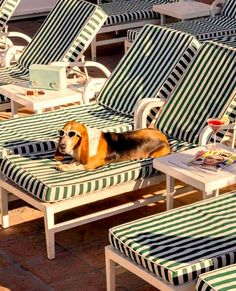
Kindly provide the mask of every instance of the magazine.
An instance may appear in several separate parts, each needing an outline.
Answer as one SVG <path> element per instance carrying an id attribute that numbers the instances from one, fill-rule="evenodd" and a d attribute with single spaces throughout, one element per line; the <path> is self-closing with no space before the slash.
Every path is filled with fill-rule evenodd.
<path id="1" fill-rule="evenodd" d="M 225 150 L 213 150 L 203 149 L 199 151 L 198 151 L 192 160 L 188 163 L 189 165 L 198 167 L 216 172 L 236 162 L 236 153 L 224 151 Z"/>

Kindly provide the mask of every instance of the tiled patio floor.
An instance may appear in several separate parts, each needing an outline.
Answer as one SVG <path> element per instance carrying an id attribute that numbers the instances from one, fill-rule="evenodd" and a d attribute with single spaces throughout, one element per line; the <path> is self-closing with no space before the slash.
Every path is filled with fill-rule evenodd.
<path id="1" fill-rule="evenodd" d="M 80 291 L 100 291 L 105 290 L 105 275 L 104 248 L 108 243 L 108 229 L 113 226 L 129 221 L 166 210 L 164 201 L 122 214 L 62 232 L 56 235 L 56 260 L 48 260 L 46 255 L 43 218 L 40 212 L 19 201 L 11 202 L 10 221 L 11 227 L 4 230 L 0 228 L 0 290 L 26 291 L 30 290 L 35 291 L 57 290 Z M 165 184 L 163 183 L 156 187 L 143 191 L 128 193 L 118 198 L 114 198 L 108 201 L 102 201 L 93 205 L 78 208 L 63 214 L 63 218 L 70 217 L 76 214 L 82 214 L 121 202 L 127 202 L 135 196 L 145 194 L 149 191 L 165 189 Z M 150 291 L 155 289 L 140 279 L 126 271 L 120 270 L 117 280 L 117 291 L 126 291 L 130 290 L 139 291 Z M 102 52 L 98 60 L 107 65 L 112 69 L 122 54 L 122 47 L 116 49 L 109 52 L 109 57 L 106 57 L 106 53 Z M 197 201 L 201 199 L 201 194 L 196 191 L 178 197 L 175 202 L 176 207 Z M 25 21 L 21 27 L 20 23 L 16 24 L 12 24 L 12 26 L 24 29 L 25 32 L 31 33 L 38 23 L 38 19 L 32 29 Z M 236 186 L 232 186 L 227 189 L 232 191 Z"/>

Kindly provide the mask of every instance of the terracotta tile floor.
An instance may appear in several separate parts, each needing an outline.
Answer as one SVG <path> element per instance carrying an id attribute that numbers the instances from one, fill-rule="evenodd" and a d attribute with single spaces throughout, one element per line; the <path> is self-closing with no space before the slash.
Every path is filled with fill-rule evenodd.
<path id="1" fill-rule="evenodd" d="M 6 290 L 25 291 L 29 290 L 36 291 L 62 290 L 77 291 L 100 291 L 105 290 L 105 277 L 104 248 L 108 243 L 108 229 L 113 226 L 129 221 L 149 215 L 165 211 L 165 202 L 163 201 L 135 210 L 62 232 L 56 235 L 56 260 L 48 260 L 46 255 L 43 218 L 40 212 L 19 201 L 11 202 L 10 219 L 11 228 L 5 229 L 0 229 L 0 291 Z M 117 276 L 117 291 L 126 291 L 130 290 L 139 291 L 151 291 L 155 289 L 136 276 L 122 269 Z M 106 201 L 103 201 L 95 205 L 82 207 L 63 214 L 64 218 L 71 216 L 76 213 L 82 214 L 89 210 L 98 209 L 108 206 L 117 202 L 125 202 L 133 197 L 144 194 L 148 191 L 160 190 L 165 189 L 165 184 L 163 183 L 158 186 L 151 189 L 128 193 L 121 197 Z M 101 51 L 101 55 L 98 60 L 113 69 L 122 54 L 122 47 L 119 47 L 115 50 L 109 51 L 109 57 L 106 57 L 107 52 Z M 34 20 L 33 22 L 25 21 L 10 24 L 10 29 L 13 28 L 32 34 L 40 22 L 40 20 Z M 197 201 L 201 199 L 201 193 L 194 191 L 178 197 L 175 202 L 176 207 Z M 232 186 L 222 190 L 233 190 L 236 186 Z"/>

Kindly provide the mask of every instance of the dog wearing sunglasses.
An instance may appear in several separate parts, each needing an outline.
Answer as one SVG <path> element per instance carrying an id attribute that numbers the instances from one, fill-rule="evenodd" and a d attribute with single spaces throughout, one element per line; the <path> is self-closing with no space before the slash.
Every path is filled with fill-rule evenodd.
<path id="1" fill-rule="evenodd" d="M 155 129 L 151 128 L 129 131 L 121 133 L 109 132 L 103 132 L 97 129 L 88 127 L 75 121 L 69 121 L 64 125 L 63 129 L 59 130 L 59 140 L 55 155 L 55 158 L 58 162 L 56 169 L 60 171 L 79 170 L 93 170 L 106 164 L 113 162 L 117 162 L 129 160 L 140 159 L 148 157 L 160 157 L 169 154 L 170 150 L 167 139 L 161 132 Z M 65 155 L 69 155 L 73 157 L 72 163 L 66 164 L 62 163 Z"/>

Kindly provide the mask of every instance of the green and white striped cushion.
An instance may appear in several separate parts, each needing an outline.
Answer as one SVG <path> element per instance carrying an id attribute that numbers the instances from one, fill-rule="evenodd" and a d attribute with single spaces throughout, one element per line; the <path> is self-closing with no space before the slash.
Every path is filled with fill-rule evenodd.
<path id="1" fill-rule="evenodd" d="M 171 97 L 161 112 L 157 120 L 156 125 L 163 133 L 176 139 L 196 144 L 198 143 L 200 133 L 207 124 L 207 119 L 211 117 L 222 117 L 233 100 L 235 96 L 236 76 L 235 72 L 236 54 L 236 49 L 227 47 L 213 42 L 209 42 L 202 45 L 193 61 Z"/>
<path id="2" fill-rule="evenodd" d="M 54 159 L 56 144 L 56 140 L 44 140 L 36 142 L 28 142 L 24 141 L 24 144 L 12 147 L 12 152 L 17 153 L 6 156 L 2 161 L 1 166 L 1 173 L 7 178 L 11 180 L 30 194 L 37 197 L 43 201 L 52 202 L 73 197 L 78 195 L 85 194 L 123 183 L 153 176 L 158 173 L 153 167 L 153 162 L 151 158 L 139 160 L 135 160 L 118 163 L 113 163 L 93 171 L 79 171 L 59 172 L 55 170 L 56 161 Z M 170 145 L 174 151 L 180 151 L 195 146 L 190 144 L 178 142 L 171 139 Z M 117 127 L 115 131 L 119 131 L 122 129 Z M 71 159 L 68 156 L 67 162 Z M 103 130 L 107 130 L 105 127 Z"/>
<path id="3" fill-rule="evenodd" d="M 227 0 L 227 1 L 223 8 L 222 14 L 227 16 L 229 17 L 236 18 L 236 1 L 234 0 Z"/>
<path id="4" fill-rule="evenodd" d="M 236 290 L 236 266 L 235 264 L 222 268 L 200 275 L 198 281 L 197 279 L 196 290 L 199 291 L 231 291 Z"/>
<path id="5" fill-rule="evenodd" d="M 129 181 L 147 177 L 153 175 L 155 171 L 152 165 L 152 159 L 147 159 L 139 161 L 131 161 L 111 164 L 95 170 L 93 171 L 78 171 L 60 172 L 55 169 L 56 162 L 53 159 L 55 150 L 51 151 L 32 154 L 31 156 L 10 155 L 4 158 L 1 164 L 1 173 L 5 176 L 32 195 L 43 201 L 53 202 L 96 191 L 101 189 L 105 189 L 112 186 Z"/>
<path id="6" fill-rule="evenodd" d="M 57 131 L 62 128 L 67 121 L 74 120 L 85 124 L 91 127 L 95 127 L 107 131 L 114 131 L 119 132 L 132 129 L 133 125 L 133 118 L 116 114 L 113 112 L 105 109 L 101 106 L 97 104 L 86 105 L 76 106 L 35 115 L 3 121 L 0 124 L 0 148 L 5 148 L 8 152 L 21 154 L 32 153 L 36 151 L 44 151 L 55 149 L 55 142 L 57 139 Z"/>
<path id="7" fill-rule="evenodd" d="M 21 0 L 1 0 L 0 3 L 0 30 L 1 32 L 3 28 L 6 24 L 14 12 Z"/>
<path id="8" fill-rule="evenodd" d="M 38 63 L 39 64 L 46 64 L 53 61 L 74 61 L 81 56 L 92 40 L 97 31 L 98 31 L 104 22 L 107 16 L 100 7 L 88 2 L 80 0 L 58 0 L 55 6 L 49 14 L 44 22 L 23 53 L 19 60 L 20 65 L 27 68 L 32 64 Z"/>
<path id="9" fill-rule="evenodd" d="M 229 193 L 215 198 L 206 200 L 169 211 L 144 218 L 115 227 L 109 230 L 109 238 L 112 246 L 135 262 L 165 281 L 173 285 L 180 285 L 193 280 L 197 279 L 199 274 L 219 268 L 236 262 L 236 237 L 235 228 L 236 218 L 235 214 L 236 200 L 236 193 Z"/>
<path id="10" fill-rule="evenodd" d="M 105 21 L 104 26 L 109 26 L 124 23 L 131 22 L 148 19 L 159 19 L 159 14 L 153 11 L 153 5 L 156 4 L 170 3 L 174 2 L 178 2 L 179 0 L 151 0 L 146 1 L 138 0 L 126 1 L 121 0 L 117 1 L 111 1 L 113 2 L 98 4 L 105 12 L 108 16 L 107 20 Z"/>
<path id="11" fill-rule="evenodd" d="M 168 87 L 169 92 L 164 94 L 170 95 L 174 87 L 178 84 L 179 78 L 176 79 L 174 75 L 169 74 L 175 70 L 180 77 L 185 72 L 187 65 L 191 62 L 194 55 L 200 44 L 193 36 L 166 28 L 152 25 L 146 25 L 142 30 L 139 36 L 131 48 L 124 56 L 115 69 L 102 89 L 98 97 L 98 102 L 107 108 L 111 109 L 122 114 L 133 115 L 134 104 L 138 101 L 145 97 L 161 97 L 161 92 L 164 87 Z M 183 62 L 186 64 L 182 67 Z"/>

